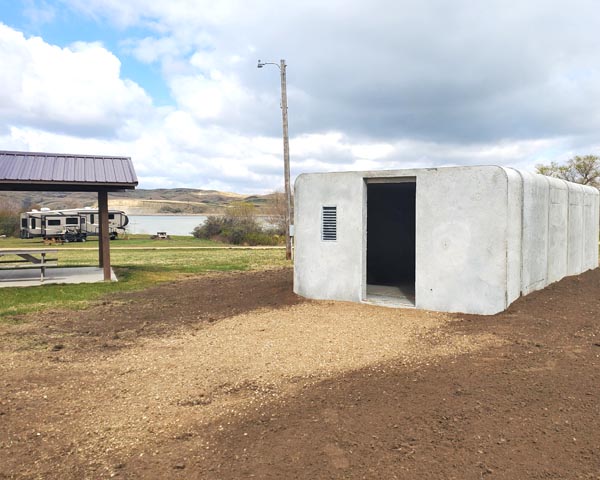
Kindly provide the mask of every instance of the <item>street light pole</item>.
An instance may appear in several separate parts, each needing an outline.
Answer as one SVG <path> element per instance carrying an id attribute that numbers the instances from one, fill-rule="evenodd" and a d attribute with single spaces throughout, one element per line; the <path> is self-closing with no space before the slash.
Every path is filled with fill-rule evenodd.
<path id="1" fill-rule="evenodd" d="M 286 259 L 289 260 L 292 258 L 292 253 L 290 229 L 291 223 L 291 196 L 290 175 L 289 152 L 288 123 L 287 93 L 286 68 L 285 59 L 280 60 L 281 86 L 281 104 L 282 112 L 283 134 L 284 158 L 284 175 L 286 202 Z"/>
<path id="2" fill-rule="evenodd" d="M 287 66 L 284 59 L 281 59 L 279 65 L 275 63 L 258 61 L 258 68 L 262 68 L 266 65 L 275 65 L 280 69 L 281 83 L 281 106 L 282 112 L 283 134 L 284 162 L 284 179 L 286 203 L 285 221 L 286 225 L 286 259 L 291 261 L 292 255 L 291 230 L 291 218 L 292 204 L 290 180 L 289 146 L 288 127 L 288 118 L 286 68 Z"/>

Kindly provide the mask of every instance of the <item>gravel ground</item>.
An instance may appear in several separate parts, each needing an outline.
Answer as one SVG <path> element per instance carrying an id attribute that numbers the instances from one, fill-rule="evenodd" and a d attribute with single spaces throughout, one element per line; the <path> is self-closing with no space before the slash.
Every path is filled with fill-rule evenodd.
<path id="1" fill-rule="evenodd" d="M 454 315 L 335 302 L 309 302 L 292 295 L 290 270 L 199 277 L 122 296 L 80 312 L 55 312 L 50 323 L 47 315 L 27 316 L 22 325 L 3 325 L 0 334 L 0 478 L 278 478 L 509 478 L 599 478 L 600 438 L 597 432 L 599 410 L 600 271 L 569 278 L 517 301 L 507 312 L 491 317 Z"/>
<path id="2" fill-rule="evenodd" d="M 73 315 L 86 316 L 86 311 L 68 315 L 62 325 L 54 326 L 50 335 L 33 317 L 25 326 L 4 327 L 2 359 L 0 369 L 3 391 L 1 406 L 3 422 L 2 463 L 10 466 L 3 474 L 10 477 L 43 477 L 78 478 L 82 475 L 110 476 L 116 474 L 115 465 L 123 464 L 132 456 L 160 454 L 163 441 L 174 438 L 185 438 L 200 425 L 206 426 L 205 435 L 198 436 L 196 444 L 206 446 L 210 435 L 276 401 L 281 402 L 325 379 L 361 368 L 381 371 L 385 362 L 394 361 L 411 368 L 499 343 L 492 335 L 449 336 L 439 329 L 452 318 L 444 314 L 333 302 L 297 302 L 291 298 L 289 304 L 276 308 L 260 308 L 244 313 L 197 324 L 156 317 L 162 327 L 136 341 L 113 338 L 112 343 L 99 333 L 114 331 L 116 326 L 103 330 L 98 326 L 97 334 L 78 340 L 77 328 L 69 337 L 66 327 L 74 324 Z M 90 316 L 104 317 L 104 328 L 111 319 L 106 314 L 123 303 L 122 297 L 113 304 L 100 305 L 87 315 L 86 328 L 90 328 Z M 194 283 L 180 282 L 175 289 L 166 285 L 158 291 L 173 294 L 192 287 Z M 29 340 L 12 349 L 7 340 L 15 336 L 17 331 Z M 118 331 L 131 332 L 135 322 L 130 316 Z M 241 278 L 230 275 L 220 277 L 222 283 Z M 148 312 L 142 307 L 138 315 L 148 321 Z M 265 275 L 290 275 L 284 271 Z M 34 462 L 23 461 L 23 453 Z M 130 295 L 138 299 L 142 293 Z"/>

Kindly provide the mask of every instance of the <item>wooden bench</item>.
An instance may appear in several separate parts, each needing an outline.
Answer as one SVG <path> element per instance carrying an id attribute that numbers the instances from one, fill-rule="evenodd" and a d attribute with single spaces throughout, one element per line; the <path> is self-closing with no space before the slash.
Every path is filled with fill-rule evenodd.
<path id="1" fill-rule="evenodd" d="M 58 258 L 46 258 L 47 253 L 57 252 L 57 249 L 24 249 L 22 250 L 0 250 L 0 270 L 27 269 L 40 269 L 41 275 L 41 282 L 45 280 L 46 267 L 57 266 Z M 12 258 L 8 259 L 4 259 L 5 256 L 19 257 L 18 259 Z"/>

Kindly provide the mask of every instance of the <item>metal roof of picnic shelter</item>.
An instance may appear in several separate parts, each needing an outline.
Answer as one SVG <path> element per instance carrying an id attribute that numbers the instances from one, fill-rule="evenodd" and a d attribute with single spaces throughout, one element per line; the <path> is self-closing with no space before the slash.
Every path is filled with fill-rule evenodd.
<path id="1" fill-rule="evenodd" d="M 131 159 L 127 157 L 81 155 L 29 152 L 0 151 L 0 190 L 18 191 L 29 190 L 47 191 L 51 190 L 66 191 L 112 191 L 136 188 L 138 182 Z"/>
<path id="2" fill-rule="evenodd" d="M 100 222 L 99 227 L 99 265 L 104 269 L 104 281 L 111 281 L 108 214 L 108 192 L 135 188 L 139 183 L 130 157 L 63 154 L 32 152 L 0 151 L 0 191 L 97 191 Z"/>

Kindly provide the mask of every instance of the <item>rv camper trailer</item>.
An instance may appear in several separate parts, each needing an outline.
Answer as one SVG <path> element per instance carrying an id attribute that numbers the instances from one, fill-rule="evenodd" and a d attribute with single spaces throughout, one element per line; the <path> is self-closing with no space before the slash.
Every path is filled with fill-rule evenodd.
<path id="1" fill-rule="evenodd" d="M 56 239 L 68 242 L 75 241 L 85 241 L 88 236 L 99 236 L 99 213 L 97 209 L 85 208 L 79 209 L 52 210 L 45 208 L 21 214 L 21 238 L 32 238 L 41 237 L 45 239 Z M 109 233 L 111 240 L 118 238 L 119 234 L 123 233 L 129 220 L 125 212 L 117 210 L 109 210 Z"/>

